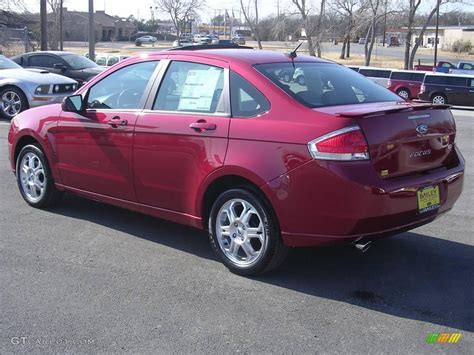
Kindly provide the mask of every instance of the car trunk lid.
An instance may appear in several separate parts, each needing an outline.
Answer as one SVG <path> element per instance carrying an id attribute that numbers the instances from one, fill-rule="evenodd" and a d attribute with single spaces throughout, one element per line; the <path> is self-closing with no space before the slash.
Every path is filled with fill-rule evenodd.
<path id="1" fill-rule="evenodd" d="M 393 177 L 426 171 L 448 164 L 453 147 L 455 135 L 455 122 L 448 105 L 434 105 L 423 103 L 396 102 L 392 103 L 363 104 L 343 107 L 333 107 L 329 110 L 338 116 L 354 119 L 360 127 L 368 143 L 370 156 L 374 167 L 381 177 L 386 178 Z"/>

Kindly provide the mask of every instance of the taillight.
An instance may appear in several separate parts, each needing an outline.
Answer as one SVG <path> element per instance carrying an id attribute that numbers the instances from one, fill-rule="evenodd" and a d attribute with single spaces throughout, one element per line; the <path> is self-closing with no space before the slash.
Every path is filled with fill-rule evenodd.
<path id="1" fill-rule="evenodd" d="M 388 80 L 387 84 L 387 88 L 389 88 L 393 85 L 392 84 L 391 80 Z"/>
<path id="2" fill-rule="evenodd" d="M 419 93 L 421 94 L 425 92 L 425 86 L 423 83 L 420 87 L 420 92 Z"/>
<path id="3" fill-rule="evenodd" d="M 367 143 L 359 127 L 357 126 L 351 126 L 330 133 L 316 139 L 308 143 L 308 146 L 310 153 L 314 159 L 347 161 L 360 160 L 367 160 L 370 158 Z"/>

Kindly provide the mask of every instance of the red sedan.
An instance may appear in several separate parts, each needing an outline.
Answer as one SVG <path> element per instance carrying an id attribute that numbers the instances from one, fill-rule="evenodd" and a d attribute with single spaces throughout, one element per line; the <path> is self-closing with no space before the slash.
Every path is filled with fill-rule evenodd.
<path id="1" fill-rule="evenodd" d="M 464 160 L 455 143 L 455 123 L 448 106 L 410 103 L 351 70 L 334 63 L 310 57 L 247 49 L 198 49 L 190 47 L 186 50 L 164 51 L 125 60 L 97 76 L 62 104 L 27 110 L 13 119 L 8 138 L 11 166 L 16 175 L 20 192 L 29 205 L 42 208 L 57 202 L 63 191 L 203 229 L 208 229 L 212 246 L 223 263 L 233 272 L 246 275 L 257 274 L 274 268 L 284 259 L 289 247 L 352 243 L 364 251 L 372 241 L 429 223 L 452 208 L 462 191 Z M 304 75 L 304 83 L 284 83 L 280 74 L 297 70 Z"/>

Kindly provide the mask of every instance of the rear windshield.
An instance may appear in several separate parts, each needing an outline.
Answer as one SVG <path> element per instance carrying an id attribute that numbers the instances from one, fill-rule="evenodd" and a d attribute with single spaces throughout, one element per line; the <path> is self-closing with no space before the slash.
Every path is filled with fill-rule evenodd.
<path id="1" fill-rule="evenodd" d="M 328 106 L 395 101 L 403 101 L 400 97 L 350 69 L 338 64 L 326 63 L 295 63 L 295 69 L 291 63 L 273 63 L 271 64 L 260 64 L 255 66 L 255 68 L 296 100 L 305 105 L 312 108 Z"/>

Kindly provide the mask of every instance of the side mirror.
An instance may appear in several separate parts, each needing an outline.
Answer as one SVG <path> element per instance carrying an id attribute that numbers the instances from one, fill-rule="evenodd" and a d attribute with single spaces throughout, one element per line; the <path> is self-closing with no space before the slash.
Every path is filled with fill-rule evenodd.
<path id="1" fill-rule="evenodd" d="M 70 95 L 72 96 L 65 97 L 62 103 L 62 110 L 68 112 L 72 112 L 79 113 L 83 111 L 84 107 L 84 101 L 82 95 Z"/>
<path id="2" fill-rule="evenodd" d="M 53 68 L 57 70 L 62 70 L 60 71 L 64 73 L 65 71 L 66 73 L 67 68 L 63 64 L 57 63 L 53 65 Z"/>

